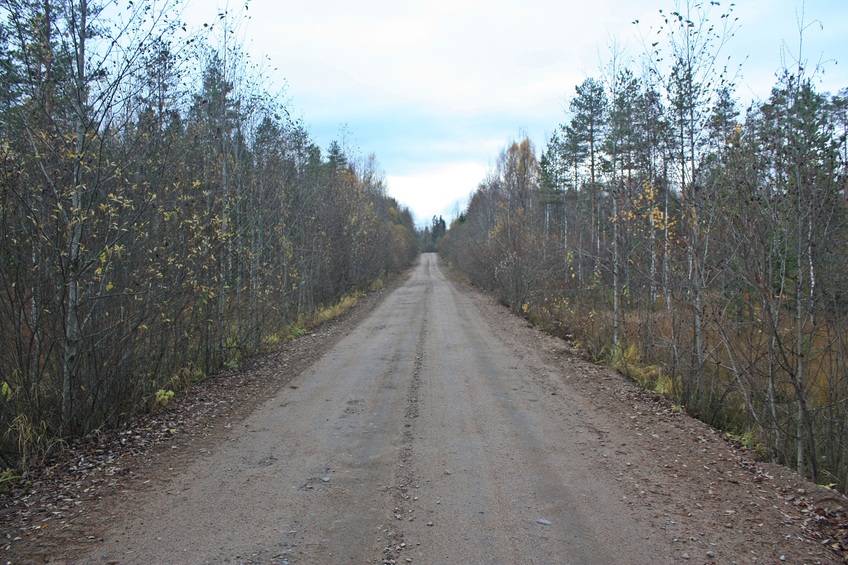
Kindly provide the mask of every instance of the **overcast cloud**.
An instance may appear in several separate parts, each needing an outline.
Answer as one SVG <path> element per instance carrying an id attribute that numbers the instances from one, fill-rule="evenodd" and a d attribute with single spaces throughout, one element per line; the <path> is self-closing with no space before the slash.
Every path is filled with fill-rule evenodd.
<path id="1" fill-rule="evenodd" d="M 527 0 L 521 1 L 448 0 L 404 2 L 382 0 L 290 2 L 275 0 L 250 0 L 246 47 L 256 60 L 266 55 L 277 69 L 275 79 L 285 83 L 293 114 L 302 115 L 316 142 L 324 148 L 340 135 L 343 125 L 362 154 L 375 152 L 389 182 L 389 193 L 411 208 L 420 223 L 440 214 L 451 218 L 486 172 L 504 143 L 526 132 L 541 151 L 548 136 L 563 119 L 563 109 L 574 88 L 588 76 L 597 76 L 613 39 L 637 56 L 644 50 L 637 37 L 660 25 L 658 9 L 673 10 L 674 1 L 598 0 L 587 2 Z M 726 48 L 736 64 L 744 64 L 738 94 L 746 99 L 767 97 L 781 63 L 781 48 L 784 42 L 797 54 L 799 0 L 736 0 L 735 13 L 741 26 Z M 833 91 L 848 86 L 845 61 L 840 60 L 848 50 L 848 3 L 844 0 L 806 0 L 806 21 L 813 22 L 804 34 L 806 58 L 814 63 L 821 60 L 825 71 L 819 89 Z M 212 20 L 223 0 L 191 0 L 185 17 L 194 25 Z M 242 3 L 230 0 L 230 10 L 238 10 Z"/>

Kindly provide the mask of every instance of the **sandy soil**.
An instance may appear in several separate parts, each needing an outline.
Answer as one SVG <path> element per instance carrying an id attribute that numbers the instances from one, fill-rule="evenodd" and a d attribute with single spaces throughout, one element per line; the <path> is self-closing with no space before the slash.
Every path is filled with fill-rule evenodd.
<path id="1" fill-rule="evenodd" d="M 63 518 L 64 535 L 31 534 L 6 548 L 19 561 L 98 563 L 328 563 L 515 564 L 698 563 L 839 563 L 840 558 L 806 536 L 801 500 L 816 495 L 844 506 L 842 498 L 823 492 L 781 467 L 756 465 L 715 431 L 685 415 L 608 369 L 593 365 L 565 343 L 539 332 L 498 305 L 492 298 L 446 276 L 435 255 L 427 254 L 407 279 L 352 319 L 327 332 L 311 363 L 284 362 L 279 353 L 259 360 L 253 368 L 269 384 L 233 409 L 209 412 L 175 439 L 164 439 L 119 467 L 132 470 Z"/>

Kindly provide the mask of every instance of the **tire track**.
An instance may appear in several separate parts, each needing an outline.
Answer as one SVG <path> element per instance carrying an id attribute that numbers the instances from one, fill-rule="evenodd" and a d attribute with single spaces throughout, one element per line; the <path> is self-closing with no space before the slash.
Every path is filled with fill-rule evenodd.
<path id="1" fill-rule="evenodd" d="M 406 525 L 416 520 L 416 503 L 419 499 L 414 493 L 419 487 L 414 470 L 414 445 L 416 425 L 419 415 L 420 392 L 422 373 L 426 361 L 425 354 L 432 296 L 432 286 L 429 282 L 430 266 L 428 262 L 426 271 L 428 280 L 424 298 L 424 310 L 419 328 L 416 342 L 413 369 L 407 392 L 404 416 L 404 425 L 401 435 L 401 443 L 397 465 L 396 480 L 392 490 L 394 506 L 392 513 L 395 527 L 384 531 L 387 535 L 387 543 L 383 550 L 383 555 L 375 562 L 384 565 L 393 565 L 402 561 L 402 557 L 409 547 L 406 537 Z"/>

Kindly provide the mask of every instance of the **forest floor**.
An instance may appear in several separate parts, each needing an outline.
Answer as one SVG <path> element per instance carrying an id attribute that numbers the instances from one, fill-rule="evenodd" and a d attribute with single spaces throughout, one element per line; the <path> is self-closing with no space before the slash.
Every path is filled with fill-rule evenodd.
<path id="1" fill-rule="evenodd" d="M 0 532 L 5 538 L 0 560 L 12 563 L 422 563 L 539 563 L 843 563 L 847 499 L 810 483 L 784 467 L 757 462 L 721 434 L 610 369 L 593 364 L 565 342 L 542 333 L 498 304 L 494 298 L 446 275 L 434 254 L 426 254 L 410 275 L 365 298 L 353 311 L 305 336 L 195 385 L 164 409 L 136 420 L 131 426 L 77 444 L 1 497 Z"/>

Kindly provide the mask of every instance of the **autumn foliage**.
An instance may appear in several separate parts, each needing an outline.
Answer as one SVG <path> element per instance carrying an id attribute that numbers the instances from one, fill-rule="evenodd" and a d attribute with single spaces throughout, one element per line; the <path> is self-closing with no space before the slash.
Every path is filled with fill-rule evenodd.
<path id="1" fill-rule="evenodd" d="M 648 47 L 645 60 L 629 61 L 616 52 L 598 79 L 589 78 L 576 88 L 563 122 L 551 137 L 538 162 L 527 141 L 507 144 L 491 174 L 481 183 L 464 214 L 455 221 L 441 244 L 443 253 L 478 284 L 495 290 L 508 306 L 583 346 L 599 361 L 609 362 L 649 387 L 666 394 L 691 413 L 726 430 L 761 456 L 790 465 L 821 483 L 848 490 L 848 293 L 848 256 L 844 243 L 848 237 L 848 90 L 835 95 L 817 91 L 811 68 L 783 69 L 767 100 L 755 101 L 743 112 L 734 96 L 732 77 L 716 61 L 732 18 L 726 11 L 713 26 L 718 3 L 680 2 L 680 11 L 662 15 L 657 42 Z"/>
<path id="2" fill-rule="evenodd" d="M 310 138 L 307 127 L 266 89 L 262 74 L 231 41 L 232 17 L 223 13 L 206 36 L 185 35 L 169 4 L 133 2 L 112 19 L 87 1 L 3 1 L 0 5 L 0 70 L 3 87 L 0 97 L 0 428 L 0 464 L 15 465 L 45 454 L 60 443 L 121 422 L 138 409 L 166 402 L 172 392 L 223 366 L 238 364 L 243 355 L 298 332 L 321 309 L 366 288 L 376 279 L 405 268 L 418 250 L 411 213 L 386 195 L 384 178 L 375 159 L 349 155 L 342 144 L 334 143 L 323 153 Z"/>

